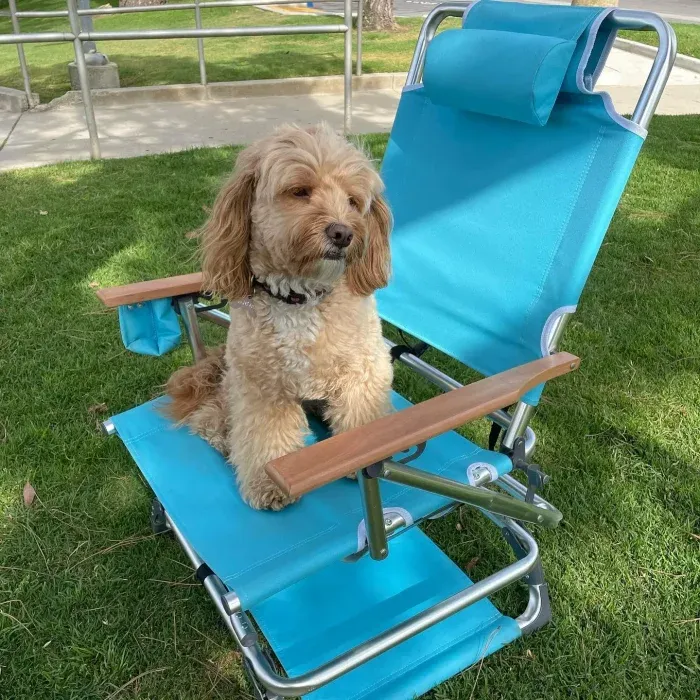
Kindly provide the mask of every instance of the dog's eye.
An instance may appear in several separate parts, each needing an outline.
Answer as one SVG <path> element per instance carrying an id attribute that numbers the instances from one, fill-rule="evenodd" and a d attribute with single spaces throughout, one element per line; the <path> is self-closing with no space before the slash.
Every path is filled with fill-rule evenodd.
<path id="1" fill-rule="evenodd" d="M 309 198 L 311 194 L 311 189 L 306 187 L 301 187 L 291 190 L 292 196 L 299 198 Z"/>
<path id="2" fill-rule="evenodd" d="M 361 208 L 357 199 L 353 197 L 349 197 L 348 201 L 350 206 L 354 209 L 358 210 Z"/>

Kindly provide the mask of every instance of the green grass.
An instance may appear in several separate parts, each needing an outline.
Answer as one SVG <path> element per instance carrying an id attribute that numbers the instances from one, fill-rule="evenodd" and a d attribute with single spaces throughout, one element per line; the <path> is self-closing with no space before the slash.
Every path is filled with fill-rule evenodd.
<path id="1" fill-rule="evenodd" d="M 208 77 L 210 82 L 341 74 L 343 69 L 343 35 L 319 35 L 205 39 Z M 97 47 L 119 65 L 121 85 L 125 87 L 199 82 L 196 40 L 174 40 L 156 41 L 102 42 Z M 402 71 L 408 70 L 421 19 L 408 19 L 399 21 L 400 30 L 396 32 L 368 32 L 363 35 L 363 70 L 368 73 Z M 70 43 L 34 44 L 25 46 L 33 89 L 45 103 L 69 90 L 67 63 L 73 59 L 73 49 Z M 341 23 L 340 17 L 299 16 L 287 17 L 253 8 L 215 8 L 202 11 L 205 28 Z M 178 11 L 97 17 L 94 21 L 96 31 L 167 28 L 194 28 L 193 11 Z M 0 85 L 22 89 L 22 83 L 14 45 L 0 46 Z M 22 19 L 22 32 L 59 31 L 68 29 L 67 19 Z M 21 4 L 24 10 L 64 9 L 65 0 L 26 0 Z M 11 33 L 10 19 L 0 17 L 0 33 Z"/>
<path id="2" fill-rule="evenodd" d="M 292 36 L 205 39 L 208 77 L 210 82 L 341 74 L 343 64 L 343 40 L 341 35 L 308 35 L 301 37 Z M 199 72 L 195 40 L 174 39 L 157 41 L 101 42 L 98 48 L 119 64 L 121 86 L 126 87 L 199 82 Z M 395 32 L 365 32 L 363 39 L 363 70 L 367 73 L 404 71 L 408 68 L 421 22 L 420 18 L 398 19 L 399 30 Z M 70 43 L 54 44 L 29 44 L 25 46 L 33 89 L 45 103 L 70 90 L 67 65 L 73 58 L 73 49 Z M 216 8 L 203 10 L 204 27 L 265 26 L 340 23 L 340 17 L 304 16 L 287 17 L 249 7 L 243 8 Z M 191 10 L 97 17 L 93 21 L 97 31 L 165 28 L 194 28 L 194 19 Z M 22 89 L 22 81 L 17 61 L 15 45 L 0 46 L 0 85 Z M 700 25 L 673 24 L 678 36 L 680 52 L 700 58 Z M 21 19 L 22 32 L 60 31 L 68 28 L 68 19 Z M 65 0 L 22 0 L 21 10 L 65 9 Z M 650 32 L 622 32 L 626 38 L 653 44 L 656 35 Z M 10 18 L 0 17 L 0 33 L 11 33 Z M 93 0 L 93 6 L 101 6 L 101 0 Z"/>
<path id="3" fill-rule="evenodd" d="M 159 699 L 249 698 L 238 656 L 204 593 L 193 580 L 183 555 L 170 537 L 152 538 L 148 523 L 149 492 L 119 440 L 100 436 L 97 421 L 152 397 L 174 369 L 190 359 L 184 348 L 158 359 L 129 354 L 121 346 L 115 313 L 102 310 L 91 287 L 191 271 L 193 244 L 184 234 L 200 224 L 223 176 L 229 171 L 236 150 L 226 148 L 133 159 L 69 164 L 0 174 L 0 571 L 0 697 L 10 700 L 104 699 L 130 682 L 117 696 Z M 550 384 L 534 424 L 539 436 L 538 460 L 554 478 L 546 493 L 566 514 L 560 529 L 538 533 L 553 598 L 554 623 L 433 691 L 431 700 L 512 699 L 688 699 L 696 697 L 699 679 L 700 499 L 698 434 L 700 430 L 700 299 L 697 292 L 700 253 L 700 121 L 693 117 L 657 117 L 564 344 L 585 359 L 580 371 Z M 480 578 L 509 559 L 496 530 L 466 509 L 428 527 L 453 559 Z M 396 387 L 417 401 L 432 391 L 399 368 Z M 514 589 L 496 597 L 507 611 L 522 609 L 523 591 Z M 433 354 L 434 362 L 464 379 L 471 375 L 451 361 Z M 22 487 L 29 480 L 39 496 L 30 509 L 22 504 Z M 367 137 L 375 155 L 380 158 L 386 137 Z M 210 330 L 209 341 L 221 340 L 221 329 Z"/>
<path id="4" fill-rule="evenodd" d="M 689 24 L 673 23 L 673 27 L 675 31 L 678 41 L 678 53 L 690 56 L 700 59 L 700 25 L 696 24 Z M 658 46 L 658 41 L 657 36 L 654 32 L 634 31 L 620 32 L 624 38 L 647 44 L 654 46 Z"/>

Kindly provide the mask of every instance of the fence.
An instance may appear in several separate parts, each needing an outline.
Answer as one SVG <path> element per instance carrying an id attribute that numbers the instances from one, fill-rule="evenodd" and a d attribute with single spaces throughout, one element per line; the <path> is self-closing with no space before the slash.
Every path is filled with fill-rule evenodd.
<path id="1" fill-rule="evenodd" d="M 66 0 L 68 9 L 51 11 L 17 11 L 16 0 L 9 0 L 9 5 L 13 34 L 0 34 L 0 44 L 16 44 L 20 68 L 28 103 L 32 103 L 31 83 L 24 48 L 25 43 L 73 42 L 75 58 L 89 136 L 91 157 L 95 159 L 100 158 L 100 147 L 83 46 L 84 42 L 153 39 L 191 38 L 197 40 L 200 81 L 202 85 L 207 85 L 204 38 L 310 34 L 344 34 L 344 130 L 349 133 L 351 126 L 352 98 L 352 0 L 330 0 L 343 3 L 343 24 L 245 27 L 206 29 L 202 26 L 201 10 L 206 8 L 298 4 L 299 0 L 199 0 L 189 3 L 136 7 L 116 7 L 77 9 L 76 0 Z M 118 31 L 86 31 L 81 28 L 81 17 L 86 16 L 165 11 L 194 10 L 196 29 Z M 70 32 L 21 33 L 19 19 L 24 18 L 46 18 L 65 17 L 69 20 Z M 356 75 L 362 74 L 362 0 L 358 0 Z"/>

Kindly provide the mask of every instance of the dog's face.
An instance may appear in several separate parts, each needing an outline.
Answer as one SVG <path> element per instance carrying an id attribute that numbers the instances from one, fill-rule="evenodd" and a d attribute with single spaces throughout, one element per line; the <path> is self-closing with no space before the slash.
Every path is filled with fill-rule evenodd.
<path id="1" fill-rule="evenodd" d="M 207 287 L 231 300 L 241 298 L 250 293 L 251 275 L 264 279 L 272 276 L 303 280 L 331 286 L 344 277 L 353 293 L 367 295 L 387 283 L 389 271 L 388 237 L 391 225 L 390 213 L 381 195 L 383 187 L 379 177 L 364 154 L 324 125 L 308 130 L 287 126 L 241 152 L 233 177 L 218 196 L 210 218 L 203 230 L 203 270 Z"/>
<path id="2" fill-rule="evenodd" d="M 252 212 L 251 263 L 255 274 L 281 273 L 308 278 L 340 276 L 346 266 L 362 258 L 368 243 L 368 216 L 370 205 L 379 188 L 378 177 L 362 154 L 338 137 L 297 132 L 288 140 L 275 140 L 261 164 Z"/>

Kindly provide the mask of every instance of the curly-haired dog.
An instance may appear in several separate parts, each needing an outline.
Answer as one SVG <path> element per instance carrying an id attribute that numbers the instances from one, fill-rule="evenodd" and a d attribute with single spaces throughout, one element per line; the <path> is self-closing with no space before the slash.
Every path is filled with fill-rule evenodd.
<path id="1" fill-rule="evenodd" d="M 387 284 L 390 267 L 389 251 L 390 213 L 382 196 L 383 184 L 365 155 L 324 125 L 308 130 L 287 126 L 245 149 L 238 158 L 234 173 L 217 197 L 210 217 L 200 233 L 205 286 L 231 302 L 231 323 L 226 345 L 194 366 L 181 369 L 172 376 L 166 388 L 173 400 L 170 414 L 215 445 L 235 465 L 241 496 L 254 508 L 280 509 L 289 502 L 263 471 L 268 461 L 302 448 L 309 429 L 302 401 L 321 401 L 322 416 L 335 434 L 377 419 L 390 410 L 391 363 L 384 342 L 372 292 Z"/>

